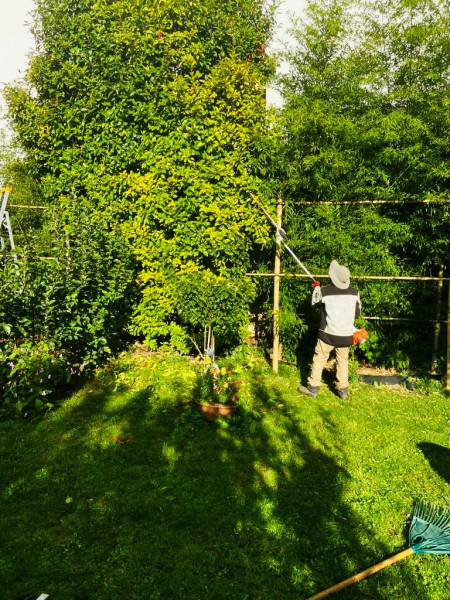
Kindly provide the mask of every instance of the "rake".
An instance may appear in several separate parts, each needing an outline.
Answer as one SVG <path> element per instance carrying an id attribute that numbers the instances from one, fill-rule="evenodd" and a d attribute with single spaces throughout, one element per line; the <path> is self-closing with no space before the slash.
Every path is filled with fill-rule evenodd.
<path id="1" fill-rule="evenodd" d="M 450 554 L 450 511 L 435 506 L 425 501 L 418 501 L 415 506 L 409 533 L 409 547 L 395 555 L 337 584 L 309 598 L 308 600 L 319 600 L 326 597 L 383 569 L 413 554 Z"/>

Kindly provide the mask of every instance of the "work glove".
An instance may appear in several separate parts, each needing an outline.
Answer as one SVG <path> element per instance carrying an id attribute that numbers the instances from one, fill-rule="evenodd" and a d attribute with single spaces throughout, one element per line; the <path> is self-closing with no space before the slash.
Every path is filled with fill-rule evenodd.
<path id="1" fill-rule="evenodd" d="M 312 305 L 319 304 L 322 300 L 322 294 L 320 286 L 320 282 L 316 281 L 313 283 L 314 289 L 312 296 Z"/>
<path id="2" fill-rule="evenodd" d="M 362 345 L 369 338 L 369 334 L 366 329 L 363 328 L 358 330 L 354 327 L 353 340 L 353 344 L 356 345 Z"/>

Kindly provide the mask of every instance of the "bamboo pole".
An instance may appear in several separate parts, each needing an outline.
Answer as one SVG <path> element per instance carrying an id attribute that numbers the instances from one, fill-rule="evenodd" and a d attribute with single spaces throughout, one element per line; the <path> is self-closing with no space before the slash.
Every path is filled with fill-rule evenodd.
<path id="1" fill-rule="evenodd" d="M 309 598 L 308 600 L 320 600 L 350 585 L 360 581 L 364 578 L 374 574 L 388 566 L 389 566 L 413 554 L 412 548 L 408 548 L 395 555 L 341 582 Z"/>
<path id="2" fill-rule="evenodd" d="M 347 205 L 368 204 L 368 205 L 375 204 L 388 204 L 401 206 L 408 204 L 443 204 L 450 203 L 450 199 L 424 199 L 420 200 L 406 200 L 402 201 L 390 200 L 364 200 L 330 201 L 301 201 L 296 203 L 296 206 L 311 205 Z"/>
<path id="3" fill-rule="evenodd" d="M 435 322 L 433 340 L 433 348 L 430 369 L 431 374 L 436 374 L 437 357 L 441 327 L 440 323 L 441 313 L 442 298 L 443 282 L 439 281 L 437 285 L 437 295 L 435 315 Z M 439 270 L 439 277 L 443 278 L 444 266 L 442 263 Z"/>
<path id="4" fill-rule="evenodd" d="M 449 285 L 448 298 L 447 321 L 447 348 L 446 381 L 446 390 L 450 393 L 450 283 Z"/>
<path id="5" fill-rule="evenodd" d="M 56 257 L 35 256 L 28 256 L 27 259 L 30 260 L 53 260 L 57 261 L 60 260 Z M 9 253 L 5 253 L 5 256 L 23 256 L 23 254 L 19 253 L 17 255 Z"/>
<path id="6" fill-rule="evenodd" d="M 408 322 L 429 323 L 447 323 L 447 320 L 425 319 L 420 319 L 404 317 L 392 317 L 370 316 L 362 315 L 362 318 L 367 320 L 386 321 L 404 321 Z"/>
<path id="7" fill-rule="evenodd" d="M 303 201 L 296 203 L 296 206 L 332 205 L 357 205 L 388 204 L 401 206 L 409 204 L 445 204 L 450 203 L 450 199 L 433 199 L 411 200 L 398 201 L 394 200 L 365 200 L 331 201 Z M 9 204 L 10 207 L 25 209 L 44 209 L 49 208 L 49 206 L 31 205 L 23 205 Z M 13 188 L 5 188 L 4 190 L 0 190 L 0 193 L 7 190 L 11 191 Z"/>
<path id="8" fill-rule="evenodd" d="M 47 206 L 33 205 L 25 205 L 9 204 L 9 207 L 15 208 L 26 209 L 43 210 L 50 207 Z"/>
<path id="9" fill-rule="evenodd" d="M 274 286 L 273 309 L 273 343 L 272 366 L 274 372 L 278 374 L 279 360 L 279 346 L 280 342 L 279 333 L 279 298 L 280 280 L 279 276 L 281 264 L 281 236 L 277 230 L 276 237 L 276 247 L 274 265 Z M 277 201 L 277 226 L 281 229 L 282 221 L 282 201 L 280 196 Z"/>
<path id="10" fill-rule="evenodd" d="M 411 281 L 450 281 L 450 277 L 432 277 L 410 276 L 356 276 L 352 275 L 351 278 L 358 280 L 388 280 Z M 289 277 L 308 278 L 308 275 L 301 273 L 278 273 L 277 277 Z M 245 274 L 245 276 L 254 277 L 274 277 L 276 273 L 266 273 L 250 272 Z M 313 278 L 329 278 L 329 274 L 313 274 Z"/>

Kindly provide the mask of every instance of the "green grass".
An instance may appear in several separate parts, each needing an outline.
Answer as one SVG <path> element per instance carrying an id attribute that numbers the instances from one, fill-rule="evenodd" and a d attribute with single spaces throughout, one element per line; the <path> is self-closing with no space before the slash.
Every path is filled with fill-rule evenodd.
<path id="1" fill-rule="evenodd" d="M 298 395 L 298 371 L 283 365 L 278 377 L 258 358 L 243 363 L 243 399 L 239 414 L 230 421 L 205 422 L 191 405 L 192 366 L 181 357 L 136 354 L 119 360 L 42 419 L 0 422 L 1 497 L 0 562 L 0 600 L 10 600 L 29 592 L 50 594 L 49 600 L 189 599 L 270 600 L 303 599 L 407 547 L 408 524 L 415 498 L 421 497 L 449 509 L 450 469 L 448 398 L 434 387 L 419 392 L 355 384 L 348 401 L 341 401 L 324 385 L 317 400 Z M 416 555 L 338 593 L 337 599 L 445 600 L 450 587 L 449 558 L 444 556 Z M 113 437 L 132 440 L 120 445 Z"/>

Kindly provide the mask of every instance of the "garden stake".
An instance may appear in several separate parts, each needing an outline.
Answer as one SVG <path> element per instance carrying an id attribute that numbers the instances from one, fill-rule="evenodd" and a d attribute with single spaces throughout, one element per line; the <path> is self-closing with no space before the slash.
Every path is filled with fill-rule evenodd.
<path id="1" fill-rule="evenodd" d="M 209 359 L 211 366 L 215 361 L 215 341 L 214 332 L 212 326 L 205 326 L 204 333 L 204 370 L 206 373 L 207 367 L 207 359 Z"/>
<path id="2" fill-rule="evenodd" d="M 450 554 L 450 511 L 434 506 L 424 501 L 418 501 L 415 506 L 409 533 L 409 547 L 397 554 L 327 589 L 309 598 L 308 600 L 319 600 L 328 596 L 334 593 L 375 573 L 390 565 L 403 559 L 415 553 Z"/>

